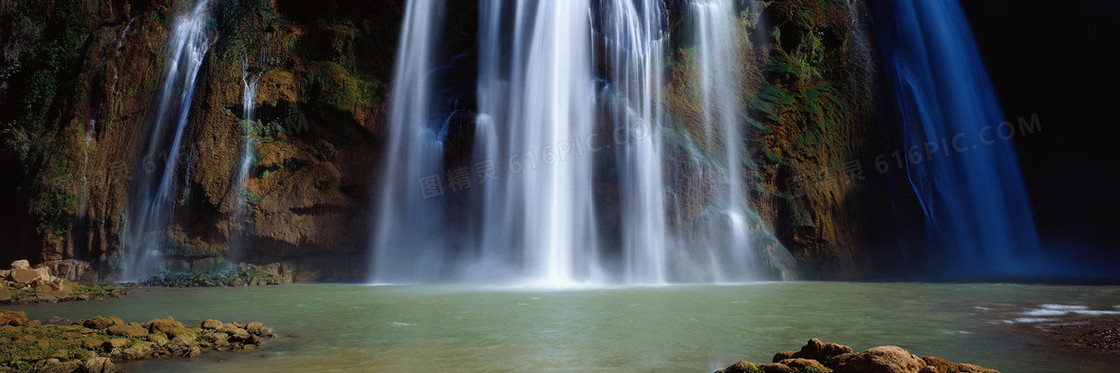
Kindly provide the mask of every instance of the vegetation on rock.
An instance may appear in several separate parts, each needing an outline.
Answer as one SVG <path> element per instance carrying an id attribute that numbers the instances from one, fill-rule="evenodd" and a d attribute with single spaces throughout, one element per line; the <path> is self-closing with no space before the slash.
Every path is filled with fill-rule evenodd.
<path id="1" fill-rule="evenodd" d="M 0 311 L 0 321 L 5 321 L 0 328 L 0 370 L 67 372 L 110 372 L 115 370 L 112 362 L 118 362 L 169 357 L 195 357 L 208 350 L 245 350 L 260 347 L 263 338 L 275 337 L 274 333 L 260 322 L 242 323 L 225 323 L 215 320 L 207 320 L 202 327 L 188 328 L 170 316 L 141 323 L 127 322 L 115 317 L 95 317 L 91 319 L 45 325 L 37 320 L 29 322 L 23 312 Z"/>

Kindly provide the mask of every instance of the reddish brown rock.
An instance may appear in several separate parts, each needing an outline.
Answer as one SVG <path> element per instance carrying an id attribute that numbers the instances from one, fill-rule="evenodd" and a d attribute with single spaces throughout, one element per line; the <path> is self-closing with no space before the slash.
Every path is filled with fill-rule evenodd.
<path id="1" fill-rule="evenodd" d="M 798 351 L 781 351 L 773 355 L 772 362 L 779 362 L 783 360 L 794 358 L 794 355 L 798 353 Z"/>
<path id="2" fill-rule="evenodd" d="M 853 356 L 835 369 L 835 373 L 925 373 L 936 372 L 936 370 L 925 369 L 928 365 L 924 360 L 897 346 L 880 346 L 862 352 Z"/>
<path id="3" fill-rule="evenodd" d="M 779 364 L 785 365 L 794 371 L 803 371 L 807 370 L 811 371 L 815 369 L 822 372 L 830 370 L 820 362 L 812 359 L 798 358 L 794 358 L 792 359 L 786 359 L 779 362 Z"/>
<path id="4" fill-rule="evenodd" d="M 811 359 L 823 363 L 836 356 L 847 353 L 851 353 L 854 351 L 848 346 L 832 343 L 827 343 L 815 338 L 811 338 L 799 351 L 792 354 L 791 358 L 796 358 Z"/>
<path id="5" fill-rule="evenodd" d="M 846 353 L 844 354 L 838 355 L 832 358 L 825 362 L 825 366 L 829 368 L 834 370 L 855 355 L 854 353 Z"/>
<path id="6" fill-rule="evenodd" d="M 29 322 L 25 312 L 21 311 L 16 311 L 0 310 L 0 325 L 4 325 L 19 326 Z"/>
<path id="7" fill-rule="evenodd" d="M 221 321 L 213 319 L 207 319 L 202 322 L 201 327 L 202 329 L 206 329 L 211 330 L 220 328 L 223 324 Z"/>
<path id="8" fill-rule="evenodd" d="M 82 324 L 84 327 L 92 329 L 102 330 L 114 325 L 122 325 L 125 323 L 121 319 L 114 317 L 107 317 L 98 316 L 85 320 Z"/>
<path id="9" fill-rule="evenodd" d="M 939 357 L 928 356 L 921 358 L 925 361 L 939 373 L 1000 373 L 998 370 L 990 369 L 971 364 L 958 364 Z"/>

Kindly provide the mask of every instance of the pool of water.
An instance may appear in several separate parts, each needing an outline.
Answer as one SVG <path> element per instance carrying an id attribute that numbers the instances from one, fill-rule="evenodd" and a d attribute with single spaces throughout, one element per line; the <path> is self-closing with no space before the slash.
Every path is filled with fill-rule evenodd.
<path id="1" fill-rule="evenodd" d="M 53 316 L 82 319 L 97 315 L 114 315 L 133 322 L 171 315 L 191 326 L 208 317 L 228 321 L 261 321 L 282 335 L 257 352 L 213 352 L 196 359 L 172 359 L 121 365 L 128 371 L 179 371 L 344 372 L 357 371 L 408 372 L 437 370 L 491 372 L 550 371 L 700 372 L 718 369 L 742 359 L 767 363 L 776 351 L 797 349 L 811 337 L 852 346 L 856 351 L 880 345 L 899 345 L 920 356 L 933 355 L 960 362 L 970 362 L 1010 372 L 1108 371 L 1109 363 L 1060 351 L 1023 333 L 1013 333 L 1013 322 L 1029 322 L 1039 309 L 1120 311 L 1120 287 L 983 284 L 794 282 L 757 284 L 648 287 L 598 287 L 575 289 L 445 286 L 301 285 L 271 287 L 137 290 L 122 299 L 16 307 L 35 319 L 46 320 Z"/>

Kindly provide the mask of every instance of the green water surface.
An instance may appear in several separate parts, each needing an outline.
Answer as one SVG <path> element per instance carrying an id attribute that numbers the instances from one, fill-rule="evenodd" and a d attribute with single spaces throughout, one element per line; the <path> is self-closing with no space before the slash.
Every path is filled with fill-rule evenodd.
<path id="1" fill-rule="evenodd" d="M 137 290 L 122 299 L 17 307 L 34 319 L 46 320 L 54 316 L 76 319 L 111 314 L 133 322 L 171 315 L 193 327 L 206 317 L 227 321 L 262 321 L 282 336 L 258 351 L 245 353 L 211 352 L 195 359 L 176 359 L 120 364 L 126 371 L 349 372 L 408 372 L 431 371 L 470 372 L 702 372 L 715 370 L 742 359 L 767 363 L 775 351 L 797 349 L 812 337 L 850 345 L 858 351 L 878 345 L 899 345 L 920 356 L 933 355 L 1012 372 L 1110 371 L 1108 362 L 1064 352 L 1017 330 L 1008 320 L 1042 304 L 1085 306 L 1103 310 L 1120 310 L 1120 286 L 1055 286 L 1000 284 L 968 284 L 795 282 L 730 285 L 556 289 L 501 287 L 424 286 L 300 285 L 271 287 Z"/>

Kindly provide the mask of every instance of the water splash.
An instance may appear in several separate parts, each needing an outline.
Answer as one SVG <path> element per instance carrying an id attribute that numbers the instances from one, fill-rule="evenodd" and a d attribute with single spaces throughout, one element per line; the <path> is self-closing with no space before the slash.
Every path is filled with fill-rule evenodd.
<path id="1" fill-rule="evenodd" d="M 126 263 L 122 275 L 124 280 L 138 280 L 157 273 L 162 267 L 162 247 L 166 244 L 165 231 L 171 222 L 171 217 L 176 203 L 175 199 L 177 188 L 186 186 L 175 185 L 180 164 L 188 163 L 181 153 L 187 136 L 188 116 L 193 99 L 197 75 L 212 43 L 213 26 L 209 12 L 209 1 L 201 0 L 190 11 L 175 16 L 173 32 L 168 43 L 168 57 L 167 70 L 157 95 L 152 123 L 145 146 L 137 167 L 133 191 L 130 195 L 129 204 L 128 239 L 125 245 Z"/>
<path id="2" fill-rule="evenodd" d="M 1005 119 L 964 14 L 956 0 L 894 0 L 881 5 L 877 27 L 889 84 L 894 96 L 906 153 L 904 165 L 909 183 L 918 197 L 927 223 L 927 230 L 932 246 L 944 250 L 935 255 L 947 264 L 949 274 L 977 276 L 1027 274 L 1032 261 L 1040 251 L 1032 213 L 1012 142 L 996 137 L 994 129 Z M 918 158 L 910 154 L 910 149 L 917 149 Z"/>

